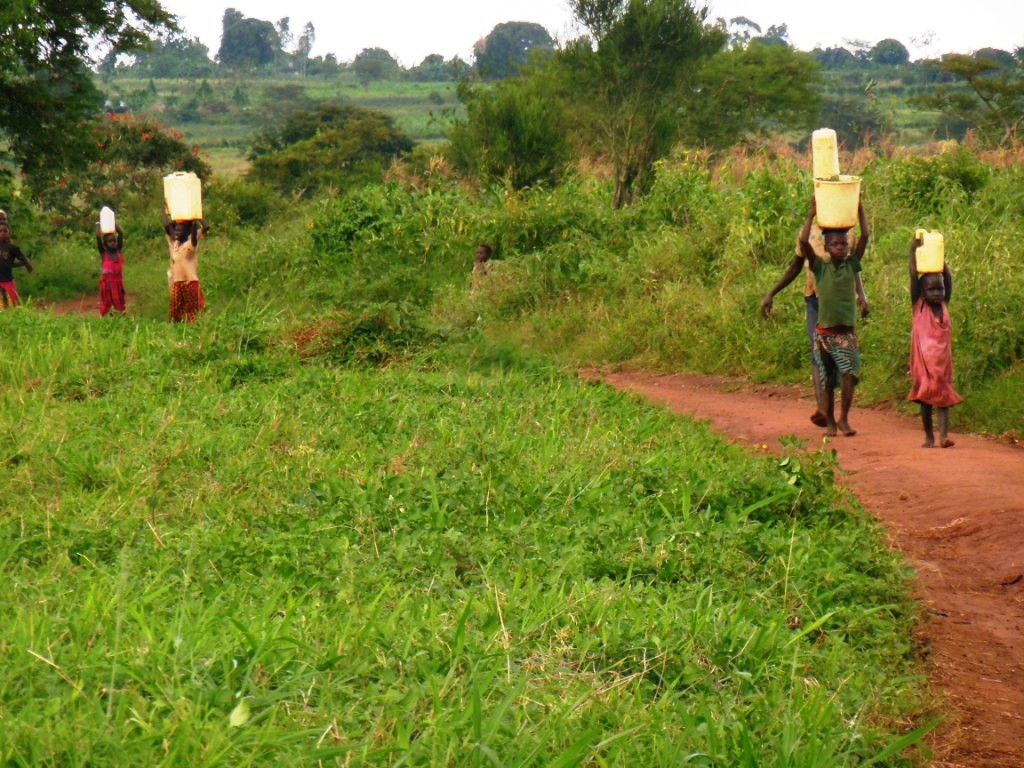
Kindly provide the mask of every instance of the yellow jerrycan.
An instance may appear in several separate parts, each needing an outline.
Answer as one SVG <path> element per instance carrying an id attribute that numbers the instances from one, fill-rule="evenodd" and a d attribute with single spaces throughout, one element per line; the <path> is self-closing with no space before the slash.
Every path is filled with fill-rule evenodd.
<path id="1" fill-rule="evenodd" d="M 192 172 L 176 172 L 163 177 L 164 195 L 169 217 L 175 221 L 198 220 L 203 218 L 202 211 L 202 200 L 201 183 L 198 177 Z"/>
<path id="2" fill-rule="evenodd" d="M 922 241 L 915 254 L 917 272 L 921 274 L 930 273 L 942 273 L 944 266 L 944 238 L 941 232 L 922 229 L 917 229 L 914 236 Z"/>

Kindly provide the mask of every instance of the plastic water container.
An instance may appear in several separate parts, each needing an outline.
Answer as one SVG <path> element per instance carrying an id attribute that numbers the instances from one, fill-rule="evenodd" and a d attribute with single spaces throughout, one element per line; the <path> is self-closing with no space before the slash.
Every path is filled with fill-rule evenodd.
<path id="1" fill-rule="evenodd" d="M 849 229 L 857 223 L 860 197 L 861 177 L 848 175 L 840 175 L 838 180 L 834 181 L 819 179 L 814 179 L 814 190 L 817 224 L 823 229 Z"/>
<path id="2" fill-rule="evenodd" d="M 915 256 L 917 272 L 921 274 L 930 273 L 942 273 L 944 266 L 944 238 L 941 232 L 918 229 L 915 233 L 916 238 L 922 240 L 922 244 L 917 248 Z"/>
<path id="3" fill-rule="evenodd" d="M 116 233 L 116 223 L 114 211 L 110 208 L 104 205 L 99 212 L 99 225 L 100 233 L 103 235 Z"/>
<path id="4" fill-rule="evenodd" d="M 164 188 L 164 195 L 169 217 L 173 220 L 177 221 L 198 220 L 203 218 L 202 211 L 202 200 L 201 183 L 198 177 L 192 172 L 177 172 L 165 176 L 163 180 Z"/>
<path id="5" fill-rule="evenodd" d="M 824 128 L 813 131 L 812 136 L 812 150 L 813 178 L 818 179 L 833 179 L 840 175 L 837 138 L 836 132 L 831 129 Z"/>

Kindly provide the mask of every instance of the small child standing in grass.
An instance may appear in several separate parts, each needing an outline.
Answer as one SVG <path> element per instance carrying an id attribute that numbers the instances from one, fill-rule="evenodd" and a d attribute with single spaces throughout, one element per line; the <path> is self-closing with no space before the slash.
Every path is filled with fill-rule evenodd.
<path id="1" fill-rule="evenodd" d="M 951 322 L 948 305 L 952 292 L 952 279 L 948 264 L 943 263 L 943 273 L 917 274 L 917 251 L 923 241 L 916 237 L 911 243 L 909 270 L 911 299 L 913 310 L 910 364 L 912 387 L 908 399 L 920 404 L 922 423 L 925 433 L 924 448 L 936 447 L 933 425 L 933 408 L 938 410 L 939 441 L 938 445 L 943 448 L 953 447 L 954 442 L 948 439 L 948 416 L 950 407 L 963 401 L 953 387 L 953 371 L 951 341 Z"/>
<path id="2" fill-rule="evenodd" d="M 102 233 L 98 221 L 95 229 L 97 245 L 102 261 L 100 283 L 100 316 L 106 316 L 112 309 L 119 313 L 125 313 L 125 293 L 123 281 L 123 266 L 124 260 L 122 252 L 124 240 L 123 231 L 119 224 L 115 224 L 115 233 Z"/>
<path id="3" fill-rule="evenodd" d="M 11 241 L 11 232 L 6 213 L 0 211 L 1 216 L 0 221 L 0 298 L 4 307 L 19 305 L 20 300 L 13 277 L 13 267 L 25 267 L 30 274 L 33 270 L 32 265 L 19 247 Z"/>
<path id="4" fill-rule="evenodd" d="M 813 198 L 810 211 L 799 237 L 801 250 L 815 277 L 819 306 L 814 352 L 822 376 L 827 436 L 852 436 L 857 433 L 850 425 L 848 419 L 855 388 L 859 380 L 861 363 L 859 345 L 855 330 L 857 311 L 856 277 L 869 240 L 869 232 L 863 205 L 858 205 L 859 238 L 851 249 L 848 229 L 823 229 L 824 246 L 830 260 L 819 258 L 810 243 L 810 233 L 817 211 Z M 841 392 L 839 419 L 835 418 L 835 390 L 838 386 Z"/>
<path id="5" fill-rule="evenodd" d="M 169 315 L 171 322 L 195 323 L 196 315 L 205 308 L 205 298 L 198 278 L 198 247 L 200 238 L 205 236 L 210 228 L 206 220 L 171 220 L 165 208 L 163 219 L 170 252 L 170 304 Z"/>

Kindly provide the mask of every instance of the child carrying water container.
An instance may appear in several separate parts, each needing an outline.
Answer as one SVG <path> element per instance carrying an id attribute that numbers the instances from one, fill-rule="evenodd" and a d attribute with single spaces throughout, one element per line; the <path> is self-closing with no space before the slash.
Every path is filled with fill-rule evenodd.
<path id="1" fill-rule="evenodd" d="M 106 316 L 112 309 L 118 313 L 126 312 L 123 278 L 123 255 L 124 235 L 119 223 L 113 223 L 114 232 L 103 232 L 103 222 L 96 222 L 96 240 L 101 259 L 101 272 L 99 288 L 100 293 L 99 316 Z"/>
<path id="2" fill-rule="evenodd" d="M 6 213 L 0 210 L 0 255 L 0 299 L 4 308 L 19 304 L 20 300 L 13 277 L 13 267 L 25 267 L 30 274 L 33 270 L 32 265 L 19 247 L 11 241 L 11 232 Z"/>
<path id="3" fill-rule="evenodd" d="M 817 211 L 816 202 L 812 199 L 811 208 L 799 237 L 801 250 L 814 275 L 819 305 L 815 337 L 814 356 L 823 377 L 824 405 L 827 435 L 853 436 L 857 432 L 849 425 L 849 414 L 861 366 L 859 345 L 855 330 L 857 311 L 856 277 L 869 240 L 869 232 L 863 204 L 858 202 L 857 216 L 860 232 L 856 244 L 851 248 L 848 229 L 823 229 L 824 248 L 830 259 L 819 258 L 810 242 L 810 235 Z M 835 390 L 838 386 L 841 392 L 839 419 L 835 418 Z"/>
<path id="4" fill-rule="evenodd" d="M 920 404 L 922 423 L 925 433 L 924 448 L 936 447 L 933 425 L 933 408 L 938 410 L 939 444 L 942 448 L 952 447 L 955 443 L 947 438 L 949 408 L 963 401 L 953 387 L 953 371 L 951 345 L 951 323 L 948 305 L 952 292 L 952 279 L 948 264 L 943 262 L 941 272 L 918 273 L 918 250 L 924 242 L 916 236 L 911 243 L 909 271 L 911 299 L 913 310 L 910 363 L 912 386 L 908 399 Z"/>
<path id="5" fill-rule="evenodd" d="M 171 220 L 166 210 L 162 214 L 170 252 L 170 307 L 169 314 L 171 322 L 182 322 L 193 323 L 198 313 L 205 308 L 205 298 L 202 292 L 198 276 L 198 240 L 208 232 L 209 226 L 205 219 L 199 220 Z"/>

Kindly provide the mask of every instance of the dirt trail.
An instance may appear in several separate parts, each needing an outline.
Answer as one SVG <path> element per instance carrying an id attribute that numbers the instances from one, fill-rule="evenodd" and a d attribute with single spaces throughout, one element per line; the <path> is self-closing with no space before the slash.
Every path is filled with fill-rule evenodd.
<path id="1" fill-rule="evenodd" d="M 884 524 L 893 546 L 904 552 L 917 571 L 916 593 L 926 611 L 918 636 L 929 650 L 926 664 L 934 684 L 948 697 L 949 718 L 928 740 L 934 752 L 933 766 L 945 768 L 1024 768 L 1024 449 L 1011 444 L 955 433 L 955 408 L 952 417 L 954 448 L 923 450 L 923 433 L 918 420 L 889 411 L 858 408 L 855 402 L 850 421 L 858 435 L 831 439 L 848 485 L 868 511 Z M 824 432 L 809 422 L 814 400 L 802 388 L 754 387 L 714 377 L 616 372 L 593 374 L 619 389 L 633 391 L 674 411 L 694 415 L 738 443 L 778 450 L 780 436 L 792 435 L 809 440 L 808 447 L 821 444 Z"/>

